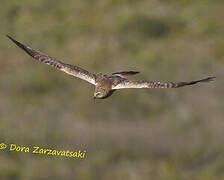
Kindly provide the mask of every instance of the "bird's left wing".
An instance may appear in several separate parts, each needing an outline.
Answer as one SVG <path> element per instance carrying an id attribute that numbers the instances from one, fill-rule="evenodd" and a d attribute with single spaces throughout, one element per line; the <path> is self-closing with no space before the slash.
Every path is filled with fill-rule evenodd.
<path id="1" fill-rule="evenodd" d="M 194 81 L 184 82 L 157 82 L 159 81 L 154 82 L 142 81 L 133 81 L 125 79 L 123 79 L 119 82 L 113 85 L 112 88 L 113 89 L 133 88 L 177 88 L 181 87 L 195 84 L 201 82 L 206 82 L 213 81 L 215 77 L 210 77 L 203 79 Z"/>
<path id="2" fill-rule="evenodd" d="M 54 58 L 44 54 L 29 47 L 22 44 L 11 37 L 7 35 L 7 37 L 11 40 L 19 47 L 25 51 L 25 52 L 38 61 L 42 62 L 49 65 L 70 75 L 77 77 L 86 81 L 90 83 L 95 85 L 95 74 L 89 72 L 77 66 L 72 65 L 64 63 Z"/>

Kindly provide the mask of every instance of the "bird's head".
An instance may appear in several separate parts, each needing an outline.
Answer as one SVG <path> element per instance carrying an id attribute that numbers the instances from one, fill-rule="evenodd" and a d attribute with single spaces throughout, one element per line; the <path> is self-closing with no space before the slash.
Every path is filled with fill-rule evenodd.
<path id="1" fill-rule="evenodd" d="M 94 94 L 94 99 L 102 99 L 106 98 L 110 96 L 114 93 L 115 90 L 111 90 L 109 91 L 103 90 L 105 91 L 95 91 Z"/>
<path id="2" fill-rule="evenodd" d="M 95 90 L 94 95 L 94 99 L 101 99 L 106 97 L 108 93 L 105 89 L 97 89 L 99 90 Z"/>

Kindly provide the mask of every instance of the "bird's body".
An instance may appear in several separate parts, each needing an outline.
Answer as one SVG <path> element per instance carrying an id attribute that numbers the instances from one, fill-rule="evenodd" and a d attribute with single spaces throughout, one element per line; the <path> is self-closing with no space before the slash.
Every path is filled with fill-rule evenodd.
<path id="1" fill-rule="evenodd" d="M 112 78 L 111 80 L 112 76 L 107 75 L 100 73 L 98 74 L 96 74 L 96 84 L 95 88 L 94 97 L 98 97 L 103 98 L 110 97 L 108 96 L 112 95 L 112 90 L 111 92 L 112 88 L 113 80 Z"/>
<path id="2" fill-rule="evenodd" d="M 80 67 L 64 63 L 54 58 L 44 54 L 29 47 L 24 45 L 16 40 L 9 36 L 6 36 L 11 40 L 28 54 L 35 59 L 39 61 L 54 67 L 57 69 L 62 71 L 70 75 L 77 77 L 86 81 L 94 85 L 95 85 L 94 98 L 98 98 L 101 99 L 106 98 L 112 95 L 114 91 L 118 89 L 129 88 L 177 88 L 189 85 L 192 85 L 201 82 L 207 82 L 211 81 L 216 77 L 210 77 L 203 79 L 194 81 L 186 82 L 179 82 L 175 83 L 173 82 L 143 81 L 142 80 L 138 81 L 129 80 L 128 77 L 136 74 L 140 72 L 132 71 L 128 71 L 120 72 L 109 74 L 96 73 L 92 73 L 81 68 Z"/>

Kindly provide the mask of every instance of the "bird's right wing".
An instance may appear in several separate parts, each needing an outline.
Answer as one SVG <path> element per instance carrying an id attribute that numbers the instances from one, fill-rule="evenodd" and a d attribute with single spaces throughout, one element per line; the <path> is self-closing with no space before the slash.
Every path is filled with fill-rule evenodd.
<path id="1" fill-rule="evenodd" d="M 28 54 L 35 59 L 39 61 L 54 67 L 70 75 L 77 77 L 86 81 L 90 83 L 95 85 L 95 74 L 89 72 L 77 66 L 72 65 L 64 63 L 54 58 L 44 54 L 29 47 L 22 44 L 11 37 L 7 35 L 7 37 L 19 47 L 25 51 Z"/>
<path id="2" fill-rule="evenodd" d="M 203 79 L 194 81 L 184 82 L 157 82 L 139 81 L 133 81 L 125 79 L 121 79 L 123 80 L 119 82 L 118 83 L 113 85 L 112 88 L 113 89 L 133 88 L 177 88 L 181 87 L 195 84 L 201 82 L 206 82 L 213 81 L 215 77 L 210 77 Z"/>

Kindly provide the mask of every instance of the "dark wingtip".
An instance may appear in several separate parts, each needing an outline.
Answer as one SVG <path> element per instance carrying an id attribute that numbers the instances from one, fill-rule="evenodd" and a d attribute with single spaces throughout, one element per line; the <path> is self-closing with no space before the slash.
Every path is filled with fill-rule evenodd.
<path id="1" fill-rule="evenodd" d="M 126 71 L 122 72 L 119 73 L 123 74 L 131 74 L 132 75 L 140 73 L 141 72 L 133 71 Z"/>
<path id="2" fill-rule="evenodd" d="M 14 42 L 18 42 L 10 36 L 8 35 L 5 36 Z"/>
<path id="3" fill-rule="evenodd" d="M 135 71 L 130 71 L 131 74 L 137 74 L 141 72 Z"/>
<path id="4" fill-rule="evenodd" d="M 11 37 L 12 36 L 6 35 L 6 37 L 7 37 L 17 45 L 21 47 L 23 47 L 23 45 Z"/>
<path id="5" fill-rule="evenodd" d="M 10 40 L 14 42 L 14 40 L 11 36 L 7 35 L 5 36 L 10 39 Z"/>
<path id="6" fill-rule="evenodd" d="M 213 80 L 217 77 L 212 76 L 214 77 L 209 77 L 201 80 L 200 82 L 208 82 L 215 81 Z"/>
<path id="7" fill-rule="evenodd" d="M 29 54 L 29 55 L 33 57 L 33 53 L 32 50 L 21 43 L 12 38 L 11 36 L 7 35 L 5 36 L 7 37 L 14 43 L 19 47 Z"/>

